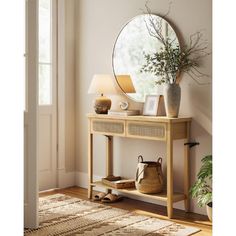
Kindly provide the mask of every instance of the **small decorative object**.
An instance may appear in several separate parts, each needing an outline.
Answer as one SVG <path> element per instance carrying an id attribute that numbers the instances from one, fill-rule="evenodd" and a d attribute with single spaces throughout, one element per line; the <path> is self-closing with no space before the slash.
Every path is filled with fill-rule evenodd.
<path id="1" fill-rule="evenodd" d="M 210 156 L 205 156 L 202 160 L 202 165 L 198 174 L 197 177 L 198 178 L 194 185 L 190 188 L 190 193 L 193 198 L 197 198 L 197 203 L 199 207 L 201 207 L 206 206 L 207 210 L 208 218 L 209 216 L 210 221 L 212 221 L 212 155 L 208 155 Z"/>
<path id="2" fill-rule="evenodd" d="M 179 108 L 180 104 L 180 88 L 177 84 L 179 83 L 181 73 L 185 72 L 195 81 L 200 84 L 197 80 L 199 77 L 208 76 L 208 75 L 202 73 L 198 68 L 200 65 L 200 60 L 211 53 L 206 52 L 207 45 L 207 41 L 202 41 L 202 32 L 197 32 L 190 36 L 189 44 L 183 45 L 181 49 L 177 38 L 171 39 L 169 35 L 164 34 L 163 32 L 162 21 L 156 21 L 146 3 L 146 7 L 149 18 L 146 23 L 146 26 L 150 35 L 155 38 L 156 38 L 158 42 L 162 44 L 162 45 L 158 51 L 154 53 L 144 53 L 144 58 L 146 61 L 139 72 L 144 73 L 151 73 L 157 77 L 156 84 L 160 85 L 165 83 L 164 94 L 165 104 L 168 117 L 178 117 Z"/>
<path id="3" fill-rule="evenodd" d="M 122 91 L 122 93 L 129 94 L 136 93 L 136 91 L 135 89 L 130 75 L 116 75 L 116 79 L 117 83 Z M 129 106 L 129 105 L 128 101 L 121 101 L 119 104 L 120 108 L 123 110 L 127 110 Z"/>
<path id="4" fill-rule="evenodd" d="M 119 104 L 120 108 L 123 110 L 127 110 L 129 106 L 129 105 L 128 101 L 121 101 Z"/>
<path id="5" fill-rule="evenodd" d="M 158 193 L 162 191 L 164 186 L 164 183 L 162 169 L 162 158 L 158 158 L 157 162 L 147 161 L 143 161 L 143 157 L 140 155 L 138 158 L 138 164 L 136 174 L 135 185 L 137 190 L 142 193 Z"/>
<path id="6" fill-rule="evenodd" d="M 96 113 L 99 114 L 107 114 L 109 109 L 111 108 L 111 100 L 103 95 L 104 94 L 116 94 L 117 92 L 113 81 L 114 81 L 113 77 L 110 75 L 98 74 L 100 75 L 94 75 L 88 91 L 89 94 L 100 94 L 101 96 L 94 101 L 94 108 Z"/>
<path id="7" fill-rule="evenodd" d="M 156 116 L 158 112 L 158 108 L 159 100 L 160 96 L 156 95 L 146 95 L 146 97 L 143 110 L 143 115 L 145 115 Z"/>

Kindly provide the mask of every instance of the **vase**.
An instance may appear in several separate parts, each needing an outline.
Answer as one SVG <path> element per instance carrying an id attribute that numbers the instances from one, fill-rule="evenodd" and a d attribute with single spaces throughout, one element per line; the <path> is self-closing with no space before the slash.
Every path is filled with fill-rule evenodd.
<path id="1" fill-rule="evenodd" d="M 210 203 L 206 205 L 207 214 L 210 221 L 212 221 L 212 203 Z"/>
<path id="2" fill-rule="evenodd" d="M 165 107 L 166 111 L 167 117 L 172 118 L 177 118 L 178 116 L 180 104 L 181 96 L 181 89 L 179 85 L 174 83 L 172 84 L 165 84 L 164 87 L 163 91 Z"/>

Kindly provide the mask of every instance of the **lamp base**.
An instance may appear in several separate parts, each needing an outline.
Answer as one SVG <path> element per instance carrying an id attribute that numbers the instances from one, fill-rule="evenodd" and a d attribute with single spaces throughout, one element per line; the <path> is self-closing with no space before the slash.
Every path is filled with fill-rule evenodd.
<path id="1" fill-rule="evenodd" d="M 104 96 L 102 96 L 98 98 L 94 101 L 94 108 L 96 113 L 99 114 L 107 114 L 109 109 L 111 108 L 111 99 L 108 98 Z"/>

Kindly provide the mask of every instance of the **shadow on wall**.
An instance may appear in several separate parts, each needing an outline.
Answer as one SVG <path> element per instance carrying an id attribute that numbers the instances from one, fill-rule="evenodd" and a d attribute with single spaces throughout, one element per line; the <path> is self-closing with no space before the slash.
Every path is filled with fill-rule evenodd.
<path id="1" fill-rule="evenodd" d="M 212 135 L 212 108 L 211 106 L 212 102 L 212 98 L 211 85 L 207 85 L 205 86 L 196 86 L 194 87 L 190 86 L 189 90 L 189 94 L 191 97 L 192 109 L 192 115 L 194 118 L 195 122 L 197 122 L 199 126 L 201 126 L 208 134 Z"/>
<path id="2" fill-rule="evenodd" d="M 181 81 L 180 85 L 182 93 L 181 94 L 181 99 L 180 116 L 189 116 L 193 118 L 193 122 L 197 122 L 198 124 L 207 134 L 212 135 L 212 86 L 211 84 L 207 85 L 199 85 L 190 78 L 187 77 L 189 76 L 185 76 Z M 195 134 L 193 130 L 191 130 L 192 134 L 196 135 Z"/>
<path id="3" fill-rule="evenodd" d="M 195 117 L 192 122 L 191 129 L 191 136 L 193 140 L 195 140 L 201 144 L 198 146 L 193 147 L 190 152 L 190 179 L 191 187 L 193 184 L 196 180 L 197 173 L 198 173 L 201 166 L 201 160 L 203 157 L 212 153 L 212 135 L 206 130 L 205 125 L 203 125 L 197 121 L 196 122 Z M 198 208 L 196 204 L 196 199 L 192 199 L 191 204 L 191 211 L 196 212 L 203 214 L 205 214 L 205 208 Z M 209 122 L 211 129 L 211 119 Z M 203 124 L 206 124 L 206 120 L 205 123 Z"/>
<path id="4" fill-rule="evenodd" d="M 166 147 L 165 143 L 161 142 L 146 140 L 133 139 L 123 138 L 116 137 L 114 141 L 114 169 L 115 175 L 120 175 L 127 178 L 134 178 L 136 170 L 137 162 L 137 158 L 139 154 L 143 155 L 145 161 L 156 161 L 159 156 L 163 158 L 163 172 L 166 177 Z M 205 128 L 194 119 L 193 118 L 192 124 L 191 131 L 191 138 L 201 144 L 199 146 L 195 146 L 190 149 L 190 181 L 191 185 L 196 181 L 196 177 L 201 165 L 201 159 L 206 155 L 212 152 L 211 148 L 212 146 L 211 139 L 211 135 L 207 132 Z M 182 192 L 183 190 L 183 172 L 184 140 L 178 140 L 174 142 L 174 190 Z M 198 208 L 196 205 L 195 200 L 191 200 L 191 210 L 201 214 L 205 214 L 205 208 Z M 179 203 L 175 206 L 180 209 L 183 209 L 183 203 Z"/>

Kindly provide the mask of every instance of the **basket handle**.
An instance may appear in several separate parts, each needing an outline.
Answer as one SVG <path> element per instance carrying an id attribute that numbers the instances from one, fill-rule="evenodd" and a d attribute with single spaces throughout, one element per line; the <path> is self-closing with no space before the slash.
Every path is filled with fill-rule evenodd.
<path id="1" fill-rule="evenodd" d="M 158 175 L 159 181 L 161 184 L 162 186 L 163 183 L 162 170 L 161 171 L 162 163 L 162 159 L 160 156 L 157 161 L 157 166 L 156 167 Z"/>
<path id="2" fill-rule="evenodd" d="M 158 164 L 162 165 L 162 157 L 159 157 L 157 161 L 157 165 Z"/>
<path id="3" fill-rule="evenodd" d="M 142 163 L 143 162 L 143 158 L 142 155 L 139 155 L 138 158 L 138 163 L 140 163 L 140 158 Z"/>

